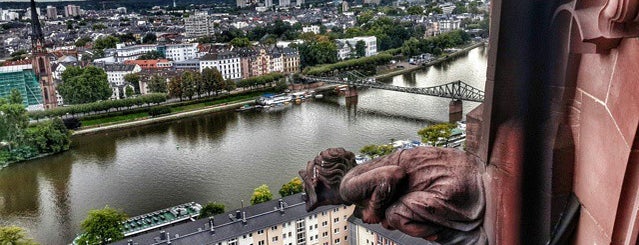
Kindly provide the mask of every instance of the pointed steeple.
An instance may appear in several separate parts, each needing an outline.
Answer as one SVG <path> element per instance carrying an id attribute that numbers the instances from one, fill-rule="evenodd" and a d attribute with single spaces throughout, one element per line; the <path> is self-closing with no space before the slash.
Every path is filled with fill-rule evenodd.
<path id="1" fill-rule="evenodd" d="M 31 19 L 32 31 L 31 35 L 32 41 L 32 45 L 35 52 L 39 45 L 42 49 L 44 45 L 44 37 L 36 9 L 36 7 L 35 0 L 31 0 Z"/>

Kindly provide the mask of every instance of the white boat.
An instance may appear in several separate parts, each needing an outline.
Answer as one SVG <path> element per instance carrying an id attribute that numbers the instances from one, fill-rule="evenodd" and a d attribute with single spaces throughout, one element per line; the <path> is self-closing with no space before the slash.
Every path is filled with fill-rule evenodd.
<path id="1" fill-rule="evenodd" d="M 292 96 L 285 94 L 280 94 L 276 95 L 269 95 L 260 97 L 257 101 L 258 104 L 270 106 L 273 105 L 282 104 L 286 103 L 291 102 L 292 98 Z"/>

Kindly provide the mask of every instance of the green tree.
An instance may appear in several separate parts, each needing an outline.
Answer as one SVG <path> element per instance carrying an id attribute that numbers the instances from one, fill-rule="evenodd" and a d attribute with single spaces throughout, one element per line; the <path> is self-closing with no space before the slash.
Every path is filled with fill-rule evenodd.
<path id="1" fill-rule="evenodd" d="M 360 151 L 363 154 L 373 157 L 378 157 L 390 154 L 394 151 L 394 148 L 390 145 L 377 145 L 371 144 L 373 145 L 367 145 L 361 148 Z"/>
<path id="2" fill-rule="evenodd" d="M 236 37 L 230 41 L 230 44 L 235 47 L 249 47 L 251 44 L 250 40 L 248 38 L 244 37 Z"/>
<path id="3" fill-rule="evenodd" d="M 11 90 L 8 101 L 9 104 L 18 104 L 22 105 L 23 103 L 23 98 L 19 91 L 15 88 Z"/>
<path id="4" fill-rule="evenodd" d="M 28 145 L 34 146 L 40 153 L 55 153 L 65 151 L 69 149 L 71 142 L 71 132 L 65 126 L 63 122 L 60 118 L 53 118 L 53 119 L 40 123 L 36 126 L 27 129 L 25 138 L 29 141 Z"/>
<path id="5" fill-rule="evenodd" d="M 301 44 L 299 47 L 300 58 L 300 62 L 302 67 L 312 66 L 320 64 L 326 64 L 333 63 L 337 62 L 337 46 L 333 42 L 329 41 L 315 41 L 307 43 Z"/>
<path id="6" fill-rule="evenodd" d="M 117 43 L 121 42 L 120 41 L 120 39 L 114 36 L 106 36 L 108 37 L 97 38 L 95 42 L 93 48 L 101 50 L 109 48 L 115 48 Z"/>
<path id="7" fill-rule="evenodd" d="M 203 89 L 210 95 L 211 92 L 214 92 L 216 96 L 217 95 L 219 86 L 217 85 L 223 82 L 223 78 L 220 72 L 215 68 L 206 68 L 201 71 L 203 72 L 202 73 Z"/>
<path id="8" fill-rule="evenodd" d="M 14 104 L 4 103 L 0 105 L 0 141 L 4 141 L 9 143 L 11 147 L 11 145 L 16 145 L 23 135 L 24 131 L 27 127 L 29 122 L 29 119 L 27 115 L 23 104 Z"/>
<path id="9" fill-rule="evenodd" d="M 182 92 L 182 96 L 188 98 L 190 101 L 195 94 L 196 94 L 197 86 L 197 78 L 194 72 L 188 71 L 187 71 L 182 74 L 182 81 L 180 85 L 180 89 Z"/>
<path id="10" fill-rule="evenodd" d="M 279 191 L 279 194 L 283 197 L 303 192 L 303 185 L 302 181 L 299 177 L 295 177 L 289 182 L 283 185 Z"/>
<path id="11" fill-rule="evenodd" d="M 265 202 L 272 200 L 273 196 L 268 186 L 264 184 L 255 189 L 250 201 L 252 205 L 253 205 Z"/>
<path id="12" fill-rule="evenodd" d="M 131 73 L 124 76 L 124 79 L 127 84 L 133 86 L 134 90 L 133 93 L 129 94 L 127 91 L 126 95 L 127 97 L 133 94 L 139 94 L 140 92 L 140 85 L 139 83 L 140 79 L 139 75 L 135 73 Z"/>
<path id="13" fill-rule="evenodd" d="M 173 97 L 174 98 L 179 98 L 180 102 L 182 99 L 182 94 L 183 96 L 182 87 L 182 79 L 179 77 L 174 77 L 169 80 L 168 88 L 169 96 Z"/>
<path id="14" fill-rule="evenodd" d="M 366 53 L 366 43 L 362 40 L 357 41 L 355 47 L 356 55 L 359 57 L 365 57 Z"/>
<path id="15" fill-rule="evenodd" d="M 125 98 L 131 97 L 132 96 L 136 94 L 133 87 L 131 86 L 125 86 Z"/>
<path id="16" fill-rule="evenodd" d="M 136 59 L 139 60 L 152 60 L 161 59 L 165 59 L 165 55 L 158 51 L 150 51 L 144 54 L 143 54 Z"/>
<path id="17" fill-rule="evenodd" d="M 149 92 L 154 93 L 166 93 L 167 91 L 167 84 L 165 79 L 157 75 L 153 75 L 150 80 L 149 79 L 148 86 Z"/>
<path id="18" fill-rule="evenodd" d="M 107 99 L 112 95 L 112 91 L 107 80 L 107 76 L 104 70 L 100 68 L 92 66 L 89 66 L 85 68 L 69 68 L 62 73 L 63 83 L 57 88 L 60 94 L 68 104 L 75 104 L 88 103 Z"/>
<path id="19" fill-rule="evenodd" d="M 424 9 L 420 6 L 411 6 L 406 10 L 409 15 L 422 15 L 424 11 Z"/>
<path id="20" fill-rule="evenodd" d="M 77 244 L 104 244 L 123 239 L 124 235 L 121 229 L 124 224 L 120 223 L 126 220 L 126 214 L 122 212 L 106 206 L 105 208 L 96 210 L 89 211 L 87 218 L 82 222 L 81 227 L 83 232 Z"/>
<path id="21" fill-rule="evenodd" d="M 94 31 L 98 31 L 106 29 L 106 26 L 103 24 L 94 24 L 92 27 L 92 28 Z"/>
<path id="22" fill-rule="evenodd" d="M 210 217 L 215 215 L 224 213 L 225 211 L 225 205 L 219 203 L 213 202 L 211 202 L 206 205 L 201 209 L 199 217 L 200 218 Z"/>
<path id="23" fill-rule="evenodd" d="M 31 239 L 26 237 L 26 233 L 23 228 L 16 226 L 0 226 L 0 244 L 7 245 L 34 245 L 38 243 L 32 241 Z"/>
<path id="24" fill-rule="evenodd" d="M 75 43 L 75 46 L 78 47 L 82 47 L 87 46 L 85 45 L 93 40 L 89 37 L 81 37 L 83 38 L 79 38 Z"/>
<path id="25" fill-rule="evenodd" d="M 152 44 L 156 42 L 157 41 L 157 37 L 154 33 L 150 32 L 149 31 L 142 39 L 142 43 L 147 44 Z"/>
<path id="26" fill-rule="evenodd" d="M 452 130 L 455 126 L 454 124 L 446 123 L 437 124 L 426 127 L 418 131 L 418 135 L 422 137 L 422 142 L 430 144 L 434 146 L 438 146 L 437 142 L 442 139 L 446 139 L 451 136 Z"/>

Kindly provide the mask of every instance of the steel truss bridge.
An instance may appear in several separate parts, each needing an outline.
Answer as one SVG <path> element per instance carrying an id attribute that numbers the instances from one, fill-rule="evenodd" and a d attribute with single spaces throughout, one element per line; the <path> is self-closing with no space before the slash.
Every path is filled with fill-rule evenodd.
<path id="1" fill-rule="evenodd" d="M 367 78 L 360 73 L 351 71 L 334 77 L 326 77 L 306 76 L 302 77 L 308 81 L 329 83 L 334 84 L 348 85 L 350 87 L 366 87 L 394 91 L 417 94 L 427 95 L 458 100 L 463 100 L 477 102 L 483 102 L 484 98 L 484 91 L 473 87 L 459 80 L 438 86 L 426 87 L 404 87 L 391 85 L 378 82 L 373 78 Z"/>

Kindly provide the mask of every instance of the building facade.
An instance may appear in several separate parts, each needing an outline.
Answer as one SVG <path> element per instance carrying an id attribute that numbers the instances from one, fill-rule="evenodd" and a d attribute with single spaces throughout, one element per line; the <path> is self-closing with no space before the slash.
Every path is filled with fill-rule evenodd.
<path id="1" fill-rule="evenodd" d="M 214 68 L 218 70 L 222 75 L 224 79 L 231 79 L 236 80 L 242 78 L 241 65 L 240 58 L 237 53 L 228 51 L 223 52 L 207 54 L 200 59 L 200 72 L 206 68 Z"/>
<path id="2" fill-rule="evenodd" d="M 349 227 L 347 219 L 352 213 L 354 207 L 341 205 L 320 207 L 310 213 L 305 210 L 305 203 L 301 193 L 279 199 L 254 205 L 216 216 L 166 228 L 160 231 L 154 231 L 141 235 L 127 238 L 114 244 L 181 244 L 247 245 L 349 245 Z"/>
<path id="3" fill-rule="evenodd" d="M 47 19 L 52 20 L 57 18 L 57 8 L 49 5 L 46 9 L 46 15 Z"/>
<path id="4" fill-rule="evenodd" d="M 81 10 L 80 6 L 74 5 L 68 5 L 64 7 L 65 11 L 65 17 L 72 17 L 81 15 Z"/>
<path id="5" fill-rule="evenodd" d="M 338 59 L 346 59 L 351 57 L 353 52 L 355 52 L 355 48 L 357 44 L 357 42 L 362 41 L 366 44 L 365 54 L 365 58 L 377 54 L 377 38 L 374 36 L 365 36 L 363 37 L 356 37 L 345 39 L 337 39 L 335 40 L 338 47 Z"/>
<path id="6" fill-rule="evenodd" d="M 192 15 L 184 19 L 185 25 L 185 36 L 193 38 L 206 36 L 210 36 L 214 34 L 214 24 L 212 18 L 205 12 L 201 12 Z"/>
<path id="7" fill-rule="evenodd" d="M 142 70 L 139 65 L 112 64 L 97 64 L 98 67 L 102 68 L 106 72 L 108 81 L 113 93 L 112 94 L 111 99 L 119 99 L 128 96 L 124 94 L 125 88 L 128 84 L 126 84 L 125 77 L 126 75 L 140 72 Z"/>

